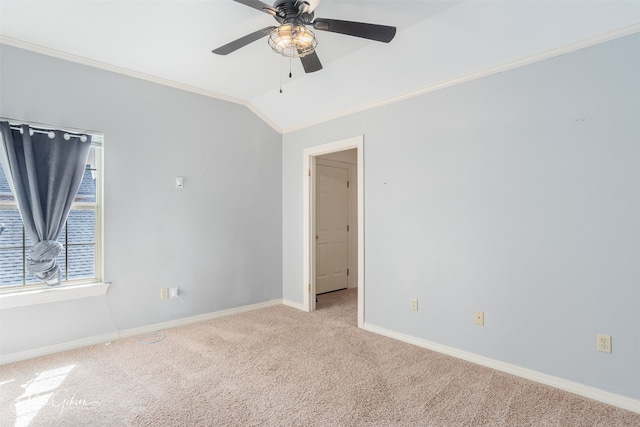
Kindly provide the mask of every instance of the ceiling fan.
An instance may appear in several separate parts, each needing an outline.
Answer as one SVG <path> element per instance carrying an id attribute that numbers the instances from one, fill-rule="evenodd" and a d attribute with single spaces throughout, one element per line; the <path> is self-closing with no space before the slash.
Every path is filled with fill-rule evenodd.
<path id="1" fill-rule="evenodd" d="M 388 43 L 393 39 L 396 33 L 396 27 L 381 25 L 341 20 L 318 18 L 314 19 L 314 10 L 322 0 L 276 0 L 272 6 L 257 0 L 233 0 L 273 16 L 280 25 L 265 27 L 213 50 L 214 54 L 226 55 L 264 37 L 269 36 L 269 44 L 274 51 L 286 57 L 299 57 L 306 73 L 318 71 L 323 68 L 315 50 L 317 43 L 314 33 L 305 27 L 310 26 L 317 30 L 331 32 L 373 40 Z"/>

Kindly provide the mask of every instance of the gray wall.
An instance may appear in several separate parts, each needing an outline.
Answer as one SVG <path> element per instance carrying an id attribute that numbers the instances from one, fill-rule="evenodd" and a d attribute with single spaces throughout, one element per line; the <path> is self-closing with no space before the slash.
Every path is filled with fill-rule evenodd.
<path id="1" fill-rule="evenodd" d="M 8 354 L 131 328 L 282 298 L 281 243 L 281 137 L 245 107 L 168 87 L 6 46 L 0 44 L 0 116 L 23 120 L 103 131 L 105 135 L 104 161 L 105 195 L 105 280 L 113 284 L 106 296 L 1 311 L 0 354 Z M 176 286 L 182 290 L 182 300 L 159 300 L 159 288 Z M 174 176 L 185 177 L 185 188 L 180 191 L 174 188 Z"/>
<path id="2" fill-rule="evenodd" d="M 366 322 L 375 325 L 638 399 L 640 395 L 640 337 L 634 312 L 640 304 L 640 81 L 639 34 L 293 133 L 280 137 L 244 107 L 0 45 L 0 116 L 105 131 L 105 279 L 113 284 L 107 296 L 0 311 L 0 354 L 7 354 L 124 329 L 280 298 L 302 303 L 302 148 L 361 134 L 365 134 L 365 238 Z M 184 290 L 182 301 L 159 301 L 159 287 L 178 286 Z M 595 333 L 613 335 L 613 354 L 595 351 Z M 484 310 L 486 327 L 473 326 L 473 311 Z M 185 175 L 185 190 L 175 191 L 172 178 Z M 420 299 L 420 312 L 410 312 L 408 302 L 415 297 Z"/>
<path id="3" fill-rule="evenodd" d="M 636 34 L 544 61 L 288 134 L 283 137 L 283 275 L 283 298 L 302 303 L 302 153 L 305 148 L 364 133 L 365 323 L 634 398 L 640 398 L 640 331 L 637 318 L 640 295 L 640 35 Z M 612 335 L 613 354 L 596 352 L 596 333 Z M 485 327 L 474 326 L 474 310 L 485 311 Z M 409 311 L 409 298 L 419 298 L 419 312 Z"/>

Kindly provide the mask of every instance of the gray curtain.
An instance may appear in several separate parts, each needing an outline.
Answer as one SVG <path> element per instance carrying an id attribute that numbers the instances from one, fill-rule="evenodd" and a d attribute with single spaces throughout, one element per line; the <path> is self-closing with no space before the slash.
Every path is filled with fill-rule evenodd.
<path id="1" fill-rule="evenodd" d="M 26 270 L 50 286 L 60 285 L 60 272 L 56 259 L 64 247 L 56 240 L 64 226 L 70 209 L 82 181 L 85 165 L 91 146 L 91 136 L 85 135 L 85 143 L 78 137 L 69 137 L 65 140 L 65 131 L 56 130 L 46 133 L 30 133 L 29 125 L 21 125 L 19 130 L 11 129 L 9 122 L 0 122 L 0 129 L 7 162 L 5 170 L 13 184 L 13 189 L 26 232 L 34 245 L 27 258 Z"/>

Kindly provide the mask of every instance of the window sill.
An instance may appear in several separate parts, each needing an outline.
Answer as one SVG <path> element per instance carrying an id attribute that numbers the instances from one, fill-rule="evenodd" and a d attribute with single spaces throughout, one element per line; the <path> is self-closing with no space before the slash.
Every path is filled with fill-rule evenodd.
<path id="1" fill-rule="evenodd" d="M 77 299 L 81 298 L 106 295 L 110 283 L 91 283 L 93 284 L 74 285 L 70 285 L 52 288 L 11 292 L 10 293 L 0 294 L 0 310 L 5 309 L 47 303 Z"/>

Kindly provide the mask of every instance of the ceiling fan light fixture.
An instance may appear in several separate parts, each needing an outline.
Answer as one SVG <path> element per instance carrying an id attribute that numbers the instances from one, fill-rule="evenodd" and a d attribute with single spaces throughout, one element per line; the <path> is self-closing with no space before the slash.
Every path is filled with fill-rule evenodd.
<path id="1" fill-rule="evenodd" d="M 313 32 L 305 27 L 305 26 L 300 20 L 293 20 L 290 22 L 286 22 L 274 29 L 271 33 L 268 41 L 271 48 L 277 53 L 286 57 L 303 57 L 313 52 L 317 45 L 317 41 Z"/>

